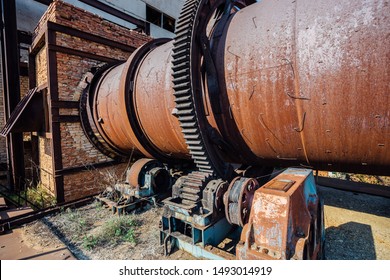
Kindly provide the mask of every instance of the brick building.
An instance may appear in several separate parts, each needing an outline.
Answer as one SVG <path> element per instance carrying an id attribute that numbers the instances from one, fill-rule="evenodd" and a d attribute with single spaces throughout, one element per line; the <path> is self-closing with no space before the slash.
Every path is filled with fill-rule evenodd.
<path id="1" fill-rule="evenodd" d="M 135 49 L 155 37 L 162 36 L 173 37 L 172 28 L 167 22 L 173 19 L 173 26 L 181 7 L 175 4 L 176 10 L 172 15 L 157 8 L 167 8 L 163 1 L 135 1 L 133 9 L 144 10 L 136 18 L 132 12 L 111 9 L 116 7 L 113 3 L 117 5 L 127 5 L 122 1 L 59 1 L 35 1 L 42 3 L 51 3 L 37 24 L 31 36 L 31 45 L 28 52 L 21 50 L 20 60 L 28 59 L 28 72 L 20 71 L 20 94 L 22 98 L 29 92 L 31 96 L 27 98 L 31 104 L 34 98 L 43 100 L 42 116 L 35 115 L 42 123 L 38 132 L 24 128 L 29 133 L 23 133 L 24 145 L 24 163 L 26 174 L 25 182 L 35 181 L 51 191 L 59 202 L 72 200 L 101 191 L 105 181 L 122 177 L 128 163 L 116 162 L 99 152 L 88 140 L 84 134 L 80 121 L 79 112 L 80 95 L 88 83 L 95 68 L 108 63 L 113 63 L 126 60 Z M 0 163 L 7 167 L 7 150 L 5 138 L 0 138 Z M 5 125 L 5 105 L 3 100 L 4 94 L 0 93 L 0 127 Z M 23 112 L 19 117 L 19 122 L 23 122 Z M 36 92 L 28 91 L 33 88 L 37 88 Z M 155 2 L 154 8 L 149 2 Z M 18 2 L 35 2 L 31 0 Z M 18 14 L 24 14 L 19 9 Z M 82 9 L 83 5 L 89 10 Z M 19 8 L 24 6 L 19 3 Z"/>

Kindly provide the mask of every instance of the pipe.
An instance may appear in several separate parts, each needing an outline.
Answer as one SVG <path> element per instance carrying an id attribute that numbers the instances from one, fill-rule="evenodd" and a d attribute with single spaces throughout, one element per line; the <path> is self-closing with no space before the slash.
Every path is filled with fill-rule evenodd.
<path id="1" fill-rule="evenodd" d="M 220 91 L 217 98 L 210 96 L 205 89 L 204 104 L 210 128 L 224 146 L 220 148 L 221 156 L 229 162 L 257 165 L 308 166 L 318 169 L 373 174 L 390 175 L 390 112 L 389 108 L 390 76 L 390 8 L 386 1 L 344 1 L 326 0 L 268 1 L 264 0 L 231 15 L 222 32 L 212 37 L 212 53 L 217 72 Z M 95 93 L 96 107 L 94 117 L 102 132 L 112 144 L 128 154 L 134 148 L 148 157 L 162 157 L 166 159 L 179 159 L 188 158 L 188 150 L 181 131 L 180 123 L 175 116 L 174 93 L 171 72 L 171 59 L 172 41 L 150 49 L 134 62 L 134 53 L 125 64 L 110 69 L 111 73 L 102 76 Z M 129 80 L 130 69 L 135 77 Z M 138 128 L 139 133 L 134 132 L 135 122 Z M 129 117 L 129 112 L 136 117 Z"/>

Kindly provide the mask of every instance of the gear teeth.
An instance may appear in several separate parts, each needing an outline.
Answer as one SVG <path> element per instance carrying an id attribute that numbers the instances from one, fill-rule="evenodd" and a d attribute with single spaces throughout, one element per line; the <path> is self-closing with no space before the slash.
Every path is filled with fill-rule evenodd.
<path id="1" fill-rule="evenodd" d="M 213 178 L 210 172 L 205 172 L 195 171 L 187 175 L 186 175 L 181 185 L 180 190 L 179 196 L 181 199 L 181 203 L 188 205 L 193 205 L 194 208 L 196 205 L 202 198 L 202 193 L 204 189 L 208 183 Z"/>
<path id="2" fill-rule="evenodd" d="M 193 25 L 197 15 L 200 0 L 187 0 L 180 14 L 177 24 L 175 33 L 176 37 L 173 44 L 172 59 L 172 68 L 173 86 L 178 119 L 190 154 L 197 165 L 198 169 L 207 170 L 208 175 L 213 168 L 200 133 L 198 120 L 196 114 L 193 98 L 191 75 L 191 48 L 193 37 Z"/>
<path id="3" fill-rule="evenodd" d="M 175 91 L 174 95 L 177 97 L 178 96 L 188 96 L 190 90 L 189 89 L 185 89 L 183 90 L 179 90 Z M 190 94 L 189 96 L 191 96 Z"/>
<path id="4" fill-rule="evenodd" d="M 181 91 L 179 90 L 187 90 L 190 83 L 190 81 L 187 82 L 178 84 L 173 86 L 173 88 L 175 91 L 177 90 Z"/>

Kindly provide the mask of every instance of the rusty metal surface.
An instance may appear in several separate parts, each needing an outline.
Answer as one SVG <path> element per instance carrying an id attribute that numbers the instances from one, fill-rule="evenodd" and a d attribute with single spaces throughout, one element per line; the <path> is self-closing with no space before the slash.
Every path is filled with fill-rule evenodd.
<path id="1" fill-rule="evenodd" d="M 171 81 L 169 73 L 171 43 L 168 43 L 168 53 L 167 45 L 159 46 L 167 41 L 166 39 L 157 39 L 141 47 L 134 52 L 125 63 L 109 69 L 100 77 L 94 92 L 93 109 L 93 117 L 100 134 L 108 143 L 120 151 L 129 155 L 134 151 L 139 152 L 150 158 L 158 158 L 164 161 L 180 158 L 188 158 L 188 153 L 177 118 L 173 115 L 174 101 L 173 90 L 170 86 Z M 167 59 L 168 63 L 161 63 L 161 58 Z"/>
<path id="2" fill-rule="evenodd" d="M 146 55 L 140 64 L 135 81 L 134 102 L 139 122 L 144 133 L 153 144 L 163 153 L 170 157 L 179 158 L 188 158 L 189 156 L 187 148 L 178 119 L 174 114 L 175 110 L 174 91 L 172 87 L 171 74 L 171 60 L 172 42 L 167 43 L 158 47 Z"/>
<path id="3" fill-rule="evenodd" d="M 224 64 L 218 70 L 225 78 L 230 113 L 246 145 L 257 157 L 258 163 L 275 163 L 285 165 L 303 164 L 317 168 L 340 170 L 350 170 L 354 172 L 389 174 L 390 161 L 390 112 L 389 108 L 390 74 L 390 7 L 386 1 L 262 1 L 236 13 L 226 29 L 225 45 L 217 53 L 223 53 Z"/>
<path id="4" fill-rule="evenodd" d="M 126 181 L 131 187 L 135 188 L 139 187 L 139 177 L 140 173 L 144 167 L 156 160 L 151 159 L 143 158 L 136 161 L 127 172 L 126 177 Z"/>
<path id="5" fill-rule="evenodd" d="M 205 114 L 207 119 L 200 127 L 200 131 L 210 140 L 210 147 L 218 151 L 226 162 L 244 163 L 250 165 L 276 165 L 289 166 L 302 165 L 317 169 L 388 175 L 390 171 L 390 117 L 389 102 L 390 82 L 390 7 L 385 2 L 377 0 L 371 1 L 284 1 L 262 1 L 240 10 L 229 19 L 222 30 L 216 28 L 212 36 L 212 54 L 218 74 L 220 91 L 218 98 L 210 97 L 206 88 L 204 97 L 197 97 L 205 107 L 196 114 Z M 125 77 L 134 55 L 122 66 L 117 67 L 108 73 L 100 87 L 95 119 L 100 120 L 101 132 L 119 149 L 129 151 L 134 148 L 150 158 L 152 153 L 142 144 L 145 139 L 162 154 L 169 158 L 185 158 L 188 152 L 179 123 L 175 116 L 173 83 L 170 70 L 172 47 L 170 42 L 149 52 L 137 70 L 134 82 L 134 107 L 137 115 L 135 120 L 128 120 L 125 107 L 126 90 L 131 86 Z M 135 135 L 131 127 L 134 122 L 138 122 L 143 135 Z"/>
<path id="6" fill-rule="evenodd" d="M 12 112 L 10 116 L 7 120 L 5 125 L 0 132 L 0 136 L 7 137 L 8 133 L 23 132 L 38 132 L 42 131 L 45 127 L 44 101 L 44 97 L 43 92 L 39 90 L 35 86 L 35 88 L 29 90 L 25 96 L 18 104 Z"/>
<path id="7" fill-rule="evenodd" d="M 130 154 L 131 151 L 137 147 L 132 141 L 135 137 L 128 119 L 124 95 L 125 94 L 124 89 L 123 78 L 126 74 L 125 69 L 125 63 L 106 70 L 106 71 L 102 76 L 95 90 L 92 108 L 93 108 L 93 115 L 95 122 L 97 128 L 106 141 L 124 153 Z"/>
<path id="8" fill-rule="evenodd" d="M 236 248 L 236 255 L 238 259 L 316 259 L 321 257 L 322 245 L 321 239 L 323 226 L 322 213 L 317 194 L 313 176 L 311 170 L 303 169 L 289 169 L 260 188 L 255 193 L 248 223 L 244 226 L 239 243 Z"/>
<path id="9" fill-rule="evenodd" d="M 242 227 L 248 222 L 250 210 L 252 206 L 253 197 L 256 190 L 259 186 L 257 180 L 252 178 L 236 177 L 230 184 L 223 198 L 225 207 L 225 213 L 227 221 L 231 224 L 238 225 Z"/>

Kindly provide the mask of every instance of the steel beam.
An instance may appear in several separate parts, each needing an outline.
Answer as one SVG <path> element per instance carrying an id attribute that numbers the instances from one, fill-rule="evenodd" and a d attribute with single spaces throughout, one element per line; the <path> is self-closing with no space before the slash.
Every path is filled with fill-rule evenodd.
<path id="1" fill-rule="evenodd" d="M 3 67 L 2 71 L 3 84 L 4 104 L 6 120 L 8 119 L 20 100 L 19 67 L 19 54 L 17 37 L 15 0 L 1 0 L 1 10 L 2 20 L 1 29 L 2 37 L 1 35 L 2 63 Z M 25 176 L 24 161 L 23 137 L 22 133 L 12 133 L 7 139 L 7 152 L 9 171 L 12 176 L 9 176 L 9 184 L 12 190 L 13 188 L 20 189 L 23 185 Z"/>

